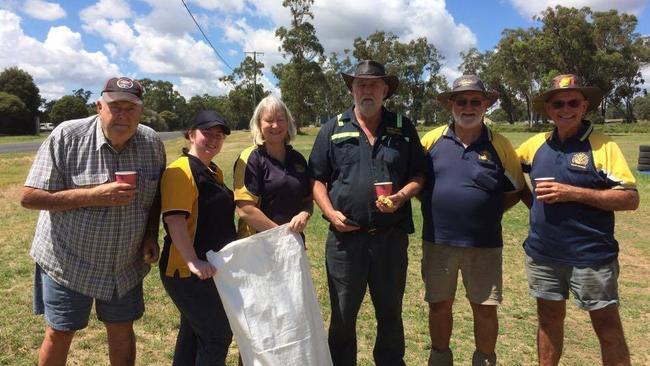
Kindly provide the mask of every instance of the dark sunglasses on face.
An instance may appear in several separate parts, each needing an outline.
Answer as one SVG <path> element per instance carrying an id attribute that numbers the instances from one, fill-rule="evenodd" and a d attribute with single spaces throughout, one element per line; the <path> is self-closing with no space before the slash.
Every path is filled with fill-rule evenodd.
<path id="1" fill-rule="evenodd" d="M 465 99 L 453 99 L 453 103 L 457 106 L 459 107 L 463 107 L 467 105 L 468 103 L 473 107 L 478 107 L 482 105 L 483 101 L 482 99 L 473 99 L 469 100 Z"/>
<path id="2" fill-rule="evenodd" d="M 561 109 L 565 107 L 565 105 L 567 105 L 571 108 L 577 108 L 581 106 L 583 101 L 582 99 L 574 99 L 567 101 L 561 100 L 557 100 L 550 102 L 551 107 L 554 109 Z"/>

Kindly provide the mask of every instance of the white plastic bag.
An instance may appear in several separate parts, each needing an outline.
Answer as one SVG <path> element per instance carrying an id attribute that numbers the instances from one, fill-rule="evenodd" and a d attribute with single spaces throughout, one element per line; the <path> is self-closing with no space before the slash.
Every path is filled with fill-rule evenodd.
<path id="1" fill-rule="evenodd" d="M 214 278 L 217 287 L 245 366 L 324 366 L 332 364 L 321 315 L 309 269 L 309 264 L 299 235 L 288 230 L 287 224 L 231 243 L 216 253 L 212 251 L 207 253 L 207 258 L 217 269 L 217 274 Z"/>

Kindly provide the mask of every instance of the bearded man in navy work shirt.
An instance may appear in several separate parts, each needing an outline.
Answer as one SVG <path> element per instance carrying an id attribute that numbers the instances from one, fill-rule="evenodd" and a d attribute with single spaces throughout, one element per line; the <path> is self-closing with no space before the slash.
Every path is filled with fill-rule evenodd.
<path id="1" fill-rule="evenodd" d="M 424 153 L 414 126 L 409 120 L 384 108 L 382 103 L 397 90 L 398 81 L 395 76 L 387 75 L 383 66 L 376 61 L 366 60 L 359 63 L 354 74 L 341 74 L 353 95 L 354 106 L 322 126 L 310 155 L 309 164 L 314 199 L 331 225 L 326 242 L 326 263 L 332 313 L 329 331 L 329 345 L 334 365 L 356 366 L 357 341 L 356 336 L 356 318 L 367 288 L 369 289 L 377 320 L 377 334 L 373 354 L 376 365 L 404 365 L 404 333 L 401 312 L 406 279 L 408 234 L 414 232 L 409 198 L 417 194 L 421 188 L 425 166 Z M 392 191 L 387 198 L 393 203 L 388 205 L 378 200 L 373 185 L 378 182 L 391 182 Z"/>

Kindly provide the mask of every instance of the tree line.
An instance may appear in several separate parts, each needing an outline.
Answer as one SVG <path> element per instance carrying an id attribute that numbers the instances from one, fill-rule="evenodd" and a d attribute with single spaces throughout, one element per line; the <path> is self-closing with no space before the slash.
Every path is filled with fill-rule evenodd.
<path id="1" fill-rule="evenodd" d="M 504 29 L 495 49 L 482 52 L 474 48 L 460 54 L 462 60 L 459 71 L 465 74 L 477 74 L 492 89 L 500 93 L 500 103 L 488 115 L 493 121 L 504 122 L 527 121 L 531 124 L 543 121 L 532 110 L 532 97 L 548 87 L 553 77 L 562 73 L 573 73 L 581 76 L 587 84 L 597 86 L 603 90 L 605 97 L 599 109 L 587 117 L 595 122 L 603 122 L 605 118 L 618 118 L 628 122 L 650 118 L 650 100 L 645 90 L 641 70 L 650 63 L 650 38 L 636 33 L 637 17 L 614 10 L 599 12 L 586 7 L 578 9 L 558 6 L 545 10 L 533 18 L 540 25 L 528 28 Z M 397 75 L 400 81 L 396 95 L 388 101 L 388 107 L 424 124 L 439 124 L 449 122 L 450 114 L 435 102 L 436 95 L 448 89 L 449 81 L 440 73 L 444 58 L 435 46 L 424 37 L 405 42 L 391 32 L 377 31 L 365 38 L 355 37 L 350 49 L 326 55 L 312 23 L 314 16 L 311 10 L 314 0 L 284 0 L 283 5 L 291 14 L 290 26 L 277 28 L 275 35 L 282 41 L 279 49 L 285 62 L 270 67 L 284 100 L 300 126 L 318 124 L 340 113 L 352 104 L 351 96 L 340 76 L 340 72 L 350 72 L 358 60 L 373 59 L 383 63 L 389 73 Z M 235 129 L 246 128 L 256 102 L 270 93 L 256 80 L 266 65 L 248 55 L 232 73 L 219 79 L 230 87 L 229 94 L 220 96 L 198 95 L 185 99 L 170 81 L 143 79 L 145 112 L 141 121 L 158 130 L 181 130 L 194 113 L 202 108 L 220 110 Z M 12 120 L 17 132 L 24 132 L 28 122 L 38 115 L 42 121 L 57 124 L 64 120 L 83 117 L 94 113 L 94 106 L 87 104 L 92 92 L 79 89 L 55 101 L 42 100 L 31 75 L 13 66 L 0 73 L 0 133 Z"/>

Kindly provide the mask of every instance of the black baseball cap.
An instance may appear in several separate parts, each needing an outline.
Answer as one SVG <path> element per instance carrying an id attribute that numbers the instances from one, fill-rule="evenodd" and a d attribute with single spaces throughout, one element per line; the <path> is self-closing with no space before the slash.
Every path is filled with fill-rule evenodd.
<path id="1" fill-rule="evenodd" d="M 106 82 L 101 94 L 104 100 L 108 103 L 119 101 L 128 101 L 137 104 L 142 105 L 143 86 L 138 81 L 127 77 L 113 77 Z"/>
<path id="2" fill-rule="evenodd" d="M 220 126 L 223 130 L 226 135 L 230 135 L 230 129 L 224 117 L 215 111 L 211 110 L 202 110 L 198 111 L 192 119 L 189 128 L 192 129 L 208 129 L 215 126 Z"/>

